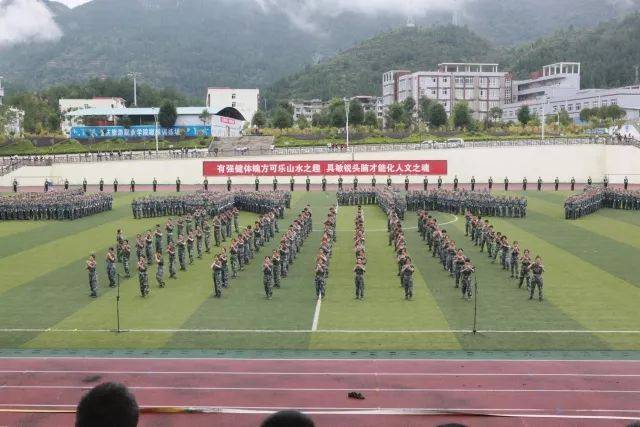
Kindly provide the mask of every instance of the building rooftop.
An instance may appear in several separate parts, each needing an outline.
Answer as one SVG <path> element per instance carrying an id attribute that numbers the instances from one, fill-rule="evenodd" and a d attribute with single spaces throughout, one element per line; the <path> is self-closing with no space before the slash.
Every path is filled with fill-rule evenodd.
<path id="1" fill-rule="evenodd" d="M 76 110 L 65 114 L 65 116 L 70 116 L 74 117 L 83 116 L 123 116 L 127 115 L 134 116 L 152 116 L 158 114 L 160 109 L 155 107 L 151 107 L 149 108 L 93 108 Z M 177 107 L 176 109 L 178 115 L 198 115 L 205 110 L 209 112 L 209 114 L 214 115 L 218 114 L 219 111 L 210 110 L 205 107 Z"/>

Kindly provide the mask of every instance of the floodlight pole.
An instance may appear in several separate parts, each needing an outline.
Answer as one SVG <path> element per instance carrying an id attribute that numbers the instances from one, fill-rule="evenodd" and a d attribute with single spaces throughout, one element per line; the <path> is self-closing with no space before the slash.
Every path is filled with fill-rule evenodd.
<path id="1" fill-rule="evenodd" d="M 477 333 L 477 306 L 478 290 L 478 286 L 477 277 L 474 272 L 474 311 L 473 330 L 473 334 L 476 335 Z"/>
<path id="2" fill-rule="evenodd" d="M 349 147 L 349 110 L 350 106 L 349 104 L 349 100 L 346 96 L 344 99 L 345 104 L 346 124 L 346 144 L 347 150 Z"/>
<path id="3" fill-rule="evenodd" d="M 541 140 L 544 141 L 545 139 L 545 126 L 546 118 L 545 114 L 547 99 L 546 95 L 545 97 L 542 104 L 541 123 Z"/>
<path id="4" fill-rule="evenodd" d="M 134 107 L 137 107 L 137 76 L 139 76 L 141 74 L 136 72 L 127 73 L 129 74 L 127 75 L 133 78 L 134 88 L 134 101 L 133 103 Z"/>
<path id="5" fill-rule="evenodd" d="M 158 136 L 159 130 L 159 111 L 154 115 L 155 121 L 155 145 L 156 157 L 158 157 L 159 147 L 159 140 Z"/>
<path id="6" fill-rule="evenodd" d="M 120 311 L 119 307 L 120 299 L 120 275 L 118 272 L 117 277 L 117 286 L 116 307 L 117 327 L 116 333 L 120 333 L 121 332 L 120 325 Z"/>

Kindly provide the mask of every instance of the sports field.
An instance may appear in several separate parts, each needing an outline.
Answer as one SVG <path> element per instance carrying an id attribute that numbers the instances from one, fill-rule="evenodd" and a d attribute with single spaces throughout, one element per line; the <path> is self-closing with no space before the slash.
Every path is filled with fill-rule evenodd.
<path id="1" fill-rule="evenodd" d="M 117 193 L 113 211 L 72 222 L 0 222 L 0 348 L 46 349 L 226 349 L 411 350 L 640 350 L 640 216 L 637 212 L 605 210 L 572 223 L 563 219 L 562 202 L 568 193 L 528 191 L 529 213 L 526 219 L 492 219 L 496 229 L 542 257 L 545 265 L 545 302 L 529 301 L 527 293 L 464 238 L 464 219 L 447 214 L 435 214 L 476 265 L 478 286 L 478 335 L 471 334 L 475 302 L 463 300 L 446 273 L 428 253 L 417 232 L 415 213 L 409 213 L 404 224 L 410 253 L 416 266 L 413 301 L 405 301 L 397 278 L 395 257 L 387 239 L 385 214 L 376 205 L 364 208 L 368 264 L 364 301 L 354 300 L 352 239 L 355 207 L 338 208 L 338 239 L 332 256 L 325 300 L 320 304 L 315 300 L 312 269 L 320 238 L 319 230 L 309 237 L 288 276 L 270 301 L 264 298 L 260 260 L 256 257 L 219 299 L 212 298 L 212 282 L 208 259 L 199 260 L 186 272 L 179 272 L 177 280 L 168 280 L 167 288 L 159 289 L 155 282 L 155 266 L 149 270 L 150 298 L 140 298 L 136 276 L 121 283 L 121 328 L 128 332 L 116 333 L 116 291 L 108 288 L 103 257 L 108 247 L 115 243 L 115 231 L 121 227 L 129 239 L 166 219 L 133 220 L 130 207 L 132 193 Z M 335 205 L 335 193 L 294 191 L 291 209 L 280 223 L 281 232 L 306 204 L 312 204 L 315 226 L 319 228 L 329 206 Z M 99 260 L 99 299 L 90 299 L 84 260 L 94 250 Z M 256 215 L 241 213 L 241 222 L 248 225 Z"/>

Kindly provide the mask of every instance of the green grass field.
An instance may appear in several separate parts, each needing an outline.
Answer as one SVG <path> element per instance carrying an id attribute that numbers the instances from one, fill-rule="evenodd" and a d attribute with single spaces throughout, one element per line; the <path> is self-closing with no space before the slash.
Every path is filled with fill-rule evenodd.
<path id="1" fill-rule="evenodd" d="M 317 231 L 309 237 L 288 276 L 270 302 L 264 298 L 259 258 L 254 260 L 219 300 L 211 297 L 212 285 L 209 259 L 200 260 L 161 290 L 155 284 L 155 267 L 150 268 L 151 296 L 145 300 L 139 296 L 137 277 L 121 282 L 121 327 L 131 331 L 119 334 L 110 331 L 116 327 L 116 291 L 108 288 L 103 259 L 107 248 L 115 242 L 115 230 L 121 227 L 129 238 L 165 219 L 134 220 L 131 216 L 129 192 L 117 194 L 113 211 L 72 222 L 0 222 L 0 348 L 25 349 L 256 349 L 329 350 L 640 350 L 640 215 L 636 212 L 605 210 L 572 223 L 563 219 L 562 202 L 568 193 L 528 192 L 529 214 L 526 220 L 491 219 L 497 229 L 543 257 L 546 266 L 544 303 L 529 301 L 527 293 L 464 238 L 464 219 L 447 214 L 436 214 L 448 231 L 477 266 L 479 335 L 471 335 L 474 302 L 464 301 L 446 273 L 429 255 L 415 228 L 416 214 L 409 213 L 405 222 L 409 251 L 417 267 L 413 301 L 405 301 L 398 281 L 393 250 L 387 245 L 386 220 L 378 206 L 365 207 L 368 264 L 365 301 L 354 300 L 352 239 L 355 207 L 340 207 L 338 215 L 338 239 L 333 254 L 326 298 L 317 311 L 312 272 L 321 232 Z M 312 204 L 316 228 L 320 226 L 329 206 L 336 204 L 334 193 L 306 192 L 294 192 L 292 208 L 280 224 L 282 231 L 305 204 Z M 91 250 L 99 254 L 99 299 L 90 299 L 84 262 Z M 252 222 L 256 215 L 241 213 L 242 223 Z M 316 312 L 318 316 L 315 331 L 313 327 Z"/>

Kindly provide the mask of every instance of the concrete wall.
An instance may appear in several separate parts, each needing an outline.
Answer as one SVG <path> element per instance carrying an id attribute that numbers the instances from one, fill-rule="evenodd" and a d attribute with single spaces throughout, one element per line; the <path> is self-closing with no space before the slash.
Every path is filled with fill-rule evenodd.
<path id="1" fill-rule="evenodd" d="M 612 183 L 620 183 L 627 175 L 632 183 L 640 183 L 640 149 L 627 146 L 577 145 L 573 146 L 553 146 L 507 147 L 367 153 L 356 153 L 355 160 L 409 160 L 413 159 L 448 160 L 449 174 L 442 177 L 444 182 L 452 182 L 456 174 L 461 182 L 468 182 L 473 175 L 478 182 L 486 182 L 490 175 L 498 184 L 507 176 L 511 182 L 520 182 L 525 175 L 531 184 L 540 176 L 547 182 L 552 182 L 557 175 L 562 182 L 569 182 L 572 176 L 579 182 L 585 182 L 590 175 L 597 182 L 607 173 Z M 51 177 L 56 183 L 62 183 L 66 177 L 72 184 L 80 184 L 85 177 L 89 183 L 97 183 L 102 177 L 109 185 L 116 177 L 121 184 L 127 184 L 133 177 L 138 184 L 150 184 L 155 176 L 159 183 L 174 183 L 178 176 L 184 184 L 202 183 L 202 159 L 184 160 L 113 161 L 81 164 L 57 164 L 45 167 L 23 167 L 0 178 L 0 186 L 10 186 L 13 179 L 17 178 L 21 186 L 41 185 L 46 177 Z M 351 160 L 351 153 L 334 153 L 291 156 L 236 157 L 229 160 L 302 160 L 306 159 Z M 253 183 L 253 177 L 232 177 L 234 183 Z M 226 182 L 226 177 L 209 178 L 211 184 Z M 423 176 L 412 176 L 412 182 L 422 182 Z M 272 177 L 262 177 L 262 183 L 271 182 Z M 405 179 L 401 176 L 395 176 L 394 183 Z M 429 176 L 430 183 L 437 181 L 437 176 Z M 345 182 L 350 182 L 353 177 L 344 175 Z M 280 177 L 279 181 L 288 183 L 288 177 Z M 327 177 L 328 181 L 335 182 L 338 177 Z M 360 177 L 363 184 L 368 181 L 368 177 Z M 297 177 L 297 182 L 302 183 L 305 177 Z M 378 181 L 384 180 L 387 176 L 378 176 Z M 320 181 L 321 177 L 314 177 L 313 182 Z"/>

